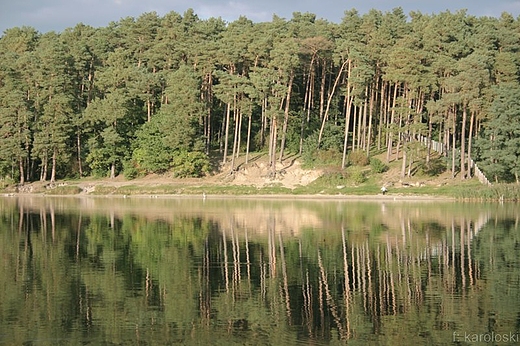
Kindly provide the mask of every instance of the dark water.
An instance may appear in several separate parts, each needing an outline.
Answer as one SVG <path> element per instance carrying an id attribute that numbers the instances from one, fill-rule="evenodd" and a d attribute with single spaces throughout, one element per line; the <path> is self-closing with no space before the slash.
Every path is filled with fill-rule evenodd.
<path id="1" fill-rule="evenodd" d="M 0 345 L 323 345 L 327 344 L 392 345 L 508 344 L 520 344 L 520 206 L 459 203 L 320 201 L 182 198 L 178 199 L 7 197 L 0 200 Z"/>

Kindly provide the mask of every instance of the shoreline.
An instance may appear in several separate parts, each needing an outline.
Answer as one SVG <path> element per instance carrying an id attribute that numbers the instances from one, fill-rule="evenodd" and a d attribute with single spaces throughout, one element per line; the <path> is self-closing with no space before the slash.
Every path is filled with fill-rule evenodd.
<path id="1" fill-rule="evenodd" d="M 137 194 L 133 195 L 115 194 L 56 194 L 34 193 L 3 193 L 0 196 L 6 198 L 40 197 L 41 198 L 91 198 L 95 199 L 99 198 L 130 199 L 191 199 L 214 200 L 227 200 L 231 199 L 254 200 L 295 200 L 350 201 L 370 202 L 401 201 L 413 202 L 416 201 L 422 201 L 453 202 L 458 200 L 455 197 L 443 196 L 419 195 L 415 194 L 410 195 L 400 194 L 388 194 L 384 195 L 380 194 L 375 195 L 331 194 L 208 194 L 204 195 L 200 194 Z"/>

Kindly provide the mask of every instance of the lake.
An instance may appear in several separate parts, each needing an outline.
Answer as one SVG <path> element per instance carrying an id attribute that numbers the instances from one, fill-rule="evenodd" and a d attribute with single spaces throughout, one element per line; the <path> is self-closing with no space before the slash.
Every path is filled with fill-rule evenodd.
<path id="1" fill-rule="evenodd" d="M 428 201 L 385 201 L 242 198 L 190 197 L 173 198 L 39 197 L 0 197 L 0 345 L 176 345 L 381 345 L 516 344 L 520 342 L 520 207 L 516 204 L 492 204 Z"/>

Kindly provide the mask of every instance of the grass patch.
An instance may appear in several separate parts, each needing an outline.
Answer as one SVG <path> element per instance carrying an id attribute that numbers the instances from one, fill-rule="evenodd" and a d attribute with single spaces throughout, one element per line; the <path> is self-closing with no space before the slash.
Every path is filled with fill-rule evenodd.
<path id="1" fill-rule="evenodd" d="M 356 166 L 351 166 L 344 170 L 337 168 L 330 168 L 321 176 L 308 185 L 295 188 L 293 191 L 294 194 L 329 194 L 333 195 L 342 194 L 363 195 L 364 194 L 370 195 L 377 194 L 380 188 L 369 174 L 370 169 L 368 169 Z"/>
<path id="2" fill-rule="evenodd" d="M 47 188 L 49 189 L 45 191 L 45 194 L 50 195 L 74 195 L 78 194 L 82 192 L 82 190 L 80 187 L 73 185 L 61 185 L 63 186 L 58 186 L 51 188 Z"/>
<path id="3" fill-rule="evenodd" d="M 520 202 L 520 184 L 496 184 L 495 185 L 487 186 L 481 185 L 477 188 L 470 188 L 460 189 L 456 191 L 456 197 L 463 199 L 473 200 L 492 201 L 507 201 Z"/>
<path id="4" fill-rule="evenodd" d="M 439 185 L 409 186 L 389 187 L 388 192 L 390 194 L 415 195 L 436 196 L 442 197 L 443 196 L 457 198 L 462 198 L 461 195 L 464 191 L 473 190 L 478 190 L 483 188 L 483 185 L 475 179 L 462 181 L 454 179 L 448 184 Z"/>
<path id="5" fill-rule="evenodd" d="M 97 185 L 92 193 L 94 195 L 106 195 L 115 194 L 117 190 L 117 188 L 112 186 L 107 186 Z"/>

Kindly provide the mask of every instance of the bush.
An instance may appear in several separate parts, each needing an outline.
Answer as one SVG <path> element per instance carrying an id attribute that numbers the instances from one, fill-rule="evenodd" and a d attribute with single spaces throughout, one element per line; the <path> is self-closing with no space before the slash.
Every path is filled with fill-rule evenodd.
<path id="1" fill-rule="evenodd" d="M 375 158 L 371 158 L 370 160 L 370 164 L 372 172 L 377 173 L 383 173 L 387 171 L 388 171 L 389 167 L 380 160 L 381 159 Z"/>
<path id="2" fill-rule="evenodd" d="M 145 174 L 144 170 L 140 169 L 139 170 L 138 163 L 134 161 L 136 160 L 131 159 L 133 160 L 128 160 L 124 162 L 123 167 L 123 173 L 126 179 L 134 179 Z"/>
<path id="3" fill-rule="evenodd" d="M 417 175 L 422 176 L 436 176 L 441 174 L 446 171 L 447 167 L 447 163 L 445 159 L 443 157 L 440 157 L 436 158 L 432 158 L 429 163 L 423 162 L 420 163 L 418 167 L 417 174 Z"/>
<path id="4" fill-rule="evenodd" d="M 334 165 L 341 163 L 343 143 L 343 134 L 341 131 L 341 127 L 331 124 L 327 124 L 325 127 L 321 143 L 318 149 L 318 145 L 319 129 L 315 131 L 304 139 L 302 156 L 303 166 L 308 167 Z"/>
<path id="5" fill-rule="evenodd" d="M 349 160 L 352 165 L 361 166 L 361 167 L 366 166 L 369 164 L 369 160 L 364 151 L 361 151 L 357 150 L 359 151 L 354 151 L 350 153 L 349 158 Z"/>
<path id="6" fill-rule="evenodd" d="M 318 178 L 320 183 L 328 187 L 340 185 L 344 185 L 347 181 L 347 175 L 345 171 L 337 170 L 332 170 L 325 172 L 323 175 Z"/>
<path id="7" fill-rule="evenodd" d="M 354 169 L 356 170 L 352 170 L 349 176 L 349 180 L 355 184 L 361 184 L 365 182 L 366 182 L 367 178 L 366 177 L 365 172 L 359 169 Z"/>
<path id="8" fill-rule="evenodd" d="M 175 154 L 172 164 L 172 170 L 175 177 L 200 177 L 204 175 L 209 172 L 210 167 L 210 163 L 209 159 L 207 155 L 201 152 L 194 152 L 180 151 Z"/>

